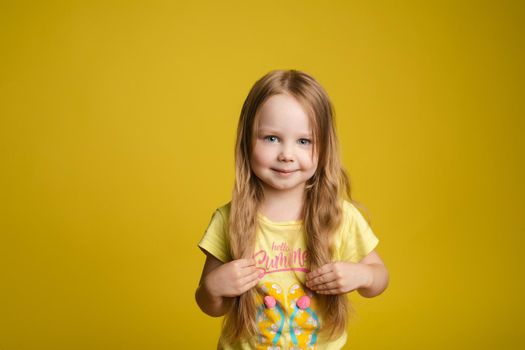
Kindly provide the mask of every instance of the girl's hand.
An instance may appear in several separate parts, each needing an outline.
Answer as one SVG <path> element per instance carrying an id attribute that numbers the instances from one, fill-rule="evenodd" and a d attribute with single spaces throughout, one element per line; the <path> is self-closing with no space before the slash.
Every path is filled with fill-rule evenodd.
<path id="1" fill-rule="evenodd" d="M 240 295 L 257 285 L 261 272 L 256 268 L 254 259 L 239 259 L 223 264 L 209 273 L 206 277 L 204 281 L 206 288 L 213 297 L 235 297 Z"/>
<path id="2" fill-rule="evenodd" d="M 360 288 L 366 287 L 370 284 L 373 277 L 369 268 L 364 264 L 348 262 L 333 262 L 325 265 L 311 272 L 306 275 L 306 286 L 312 290 L 320 294 L 340 294 L 347 293 Z"/>

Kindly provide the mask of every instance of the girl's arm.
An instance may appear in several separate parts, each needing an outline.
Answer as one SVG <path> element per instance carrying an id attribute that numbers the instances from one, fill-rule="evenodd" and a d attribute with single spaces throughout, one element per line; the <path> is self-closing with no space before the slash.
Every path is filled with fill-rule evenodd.
<path id="1" fill-rule="evenodd" d="M 210 292 L 209 287 L 205 285 L 204 280 L 209 273 L 223 264 L 222 262 L 210 254 L 208 252 L 201 276 L 198 287 L 195 294 L 196 301 L 202 311 L 211 316 L 216 317 L 222 316 L 226 313 L 231 302 L 230 298 L 225 298 L 214 295 L 214 293 Z"/>
<path id="2" fill-rule="evenodd" d="M 379 295 L 387 288 L 389 281 L 389 273 L 380 257 L 375 250 L 370 253 L 358 263 L 348 262 L 335 262 L 327 264 L 307 274 L 306 279 L 306 286 L 320 294 L 342 294 L 357 290 L 361 296 L 369 298 Z"/>
<path id="3" fill-rule="evenodd" d="M 210 254 L 206 253 L 207 257 L 203 269 L 198 287 L 195 294 L 196 301 L 202 311 L 211 316 L 216 317 L 223 316 L 228 310 L 234 297 L 242 294 L 256 285 L 259 279 L 260 272 L 256 268 L 254 259 L 238 259 L 227 263 L 223 263 L 219 260 Z"/>
<path id="4" fill-rule="evenodd" d="M 369 298 L 376 296 L 380 294 L 387 288 L 389 281 L 389 274 L 387 269 L 379 255 L 374 249 L 373 251 L 364 258 L 358 263 L 365 269 L 369 270 L 363 274 L 368 275 L 368 280 L 362 287 L 358 288 L 358 292 L 361 296 Z"/>

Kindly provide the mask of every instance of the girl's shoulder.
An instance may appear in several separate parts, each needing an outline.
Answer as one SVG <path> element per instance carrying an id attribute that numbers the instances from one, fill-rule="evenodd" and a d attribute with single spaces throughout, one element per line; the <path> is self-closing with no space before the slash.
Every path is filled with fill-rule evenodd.
<path id="1" fill-rule="evenodd" d="M 231 207 L 231 201 L 217 208 L 221 213 L 229 214 Z"/>
<path id="2" fill-rule="evenodd" d="M 224 223 L 227 224 L 229 220 L 231 205 L 231 201 L 227 203 L 217 208 L 216 207 L 215 213 L 216 215 L 220 215 L 221 218 Z"/>
<path id="3" fill-rule="evenodd" d="M 342 199 L 342 206 L 344 218 L 348 218 L 363 217 L 362 211 L 367 211 L 360 204 L 354 201 L 350 201 L 346 199 Z"/>
<path id="4" fill-rule="evenodd" d="M 352 208 L 354 207 L 352 203 L 347 199 L 343 199 L 342 202 L 342 207 L 344 212 L 348 212 Z"/>
<path id="5" fill-rule="evenodd" d="M 356 214 L 356 210 L 358 213 L 358 210 L 354 204 L 350 201 L 346 199 L 343 199 L 342 201 L 342 205 L 343 217 L 345 220 L 349 218 L 350 218 Z"/>
<path id="6" fill-rule="evenodd" d="M 334 250 L 335 259 L 345 261 L 359 262 L 373 250 L 378 243 L 378 239 L 372 229 L 369 222 L 361 212 L 362 205 L 354 201 L 349 201 L 345 200 L 342 205 L 343 209 L 343 219 L 341 225 L 334 238 L 335 249 Z"/>
<path id="7" fill-rule="evenodd" d="M 350 201 L 344 198 L 342 202 L 343 217 L 343 221 L 342 223 L 343 229 L 346 228 L 357 225 L 363 228 L 369 229 L 370 223 L 369 216 L 365 208 L 356 201 Z M 366 217 L 362 214 L 365 213 Z"/>

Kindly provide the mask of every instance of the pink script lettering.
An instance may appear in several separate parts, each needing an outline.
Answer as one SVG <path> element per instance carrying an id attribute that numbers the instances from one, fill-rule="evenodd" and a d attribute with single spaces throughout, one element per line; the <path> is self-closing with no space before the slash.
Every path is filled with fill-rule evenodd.
<path id="1" fill-rule="evenodd" d="M 266 274 L 275 272 L 295 270 L 306 272 L 308 272 L 307 266 L 308 252 L 299 248 L 291 250 L 287 245 L 280 245 L 278 250 L 274 248 L 276 247 L 272 242 L 272 251 L 269 252 L 264 249 L 257 251 L 254 255 L 257 267 L 265 271 Z"/>

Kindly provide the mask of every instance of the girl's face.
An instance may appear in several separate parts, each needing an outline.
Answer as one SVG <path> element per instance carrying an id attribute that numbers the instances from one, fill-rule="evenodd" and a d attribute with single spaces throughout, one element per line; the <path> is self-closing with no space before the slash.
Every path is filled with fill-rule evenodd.
<path id="1" fill-rule="evenodd" d="M 257 134 L 253 135 L 256 139 L 250 161 L 252 170 L 262 182 L 265 191 L 270 190 L 304 190 L 306 181 L 314 175 L 317 167 L 317 158 L 314 154 L 313 136 L 308 116 L 302 106 L 294 97 L 284 94 L 279 94 L 269 97 L 259 109 Z"/>

